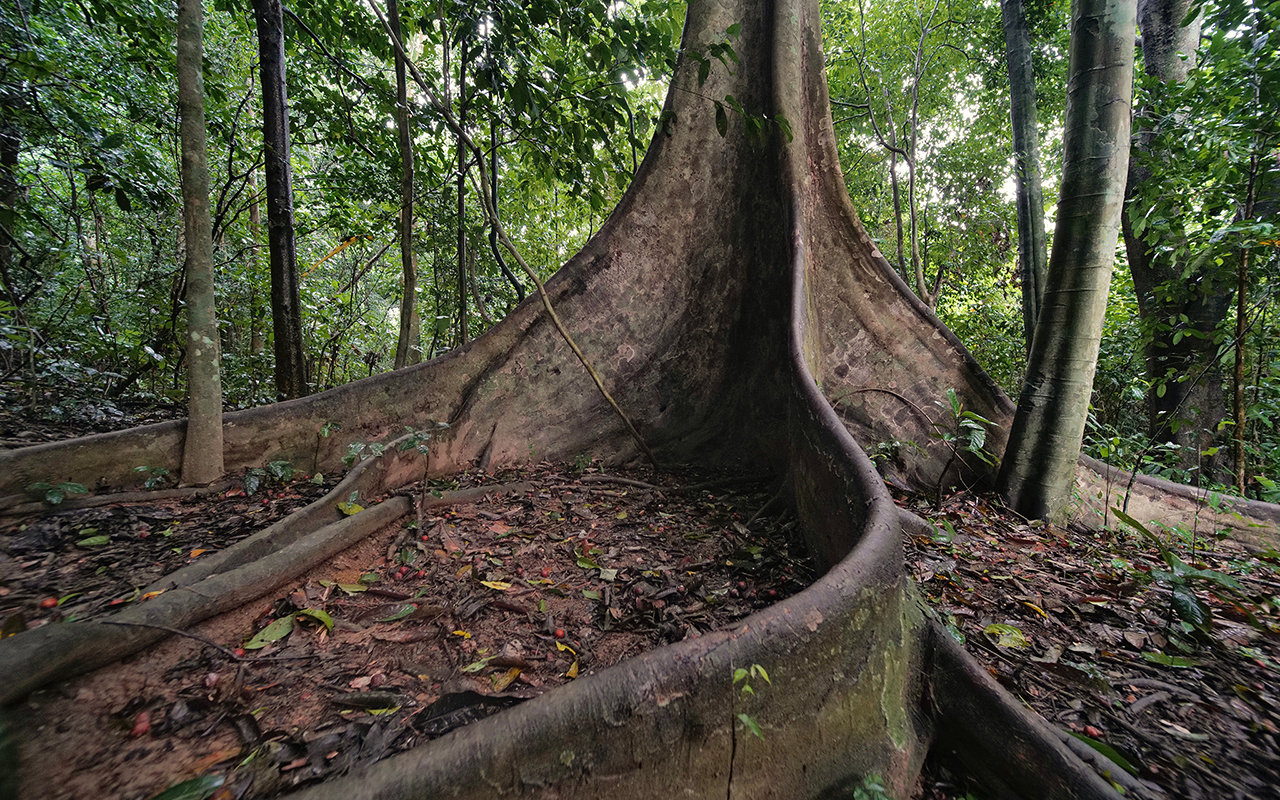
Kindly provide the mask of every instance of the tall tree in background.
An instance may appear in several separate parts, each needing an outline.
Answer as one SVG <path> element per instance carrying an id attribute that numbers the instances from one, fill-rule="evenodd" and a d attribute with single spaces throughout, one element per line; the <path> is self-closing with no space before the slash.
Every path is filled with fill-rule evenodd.
<path id="1" fill-rule="evenodd" d="M 216 314 L 214 269 L 213 265 L 202 70 L 203 48 L 203 9 L 201 0 L 179 0 L 177 23 L 177 61 L 181 148 L 181 177 L 186 248 L 186 284 L 187 348 L 189 415 L 183 452 L 181 480 L 187 484 L 207 484 L 223 475 L 222 394 L 220 376 L 220 340 Z"/>
<path id="2" fill-rule="evenodd" d="M 268 226 L 269 257 L 271 272 L 276 391 L 278 399 L 294 398 L 307 394 L 306 367 L 303 349 L 301 306 L 294 231 L 289 122 L 286 81 L 282 7 L 280 0 L 253 0 L 259 45 L 260 70 L 263 95 L 263 128 Z"/>
<path id="3" fill-rule="evenodd" d="M 1043 297 L 1047 266 L 1047 241 L 1044 220 L 1044 208 L 1037 122 L 1037 96 L 1032 60 L 1030 32 L 1023 0 L 1002 0 L 1001 4 L 1010 92 L 1011 127 L 1015 164 L 1014 168 L 1018 235 L 1018 272 L 1021 278 L 1023 305 L 1024 338 L 1027 352 L 1031 350 L 1036 322 Z"/>
<path id="4" fill-rule="evenodd" d="M 459 344 L 466 344 L 470 339 L 468 312 L 468 265 L 468 249 L 466 215 L 466 181 L 468 164 L 466 148 L 461 134 L 457 138 L 457 174 L 456 178 L 457 206 L 457 293 L 459 328 Z M 459 35 L 458 40 L 458 121 L 463 131 L 467 125 L 467 107 L 466 74 L 468 39 L 467 35 Z M 448 52 L 448 42 L 446 38 L 444 51 Z M 446 58 L 446 75 L 448 70 Z"/>
<path id="5" fill-rule="evenodd" d="M 420 320 L 416 301 L 417 283 L 416 259 L 413 248 L 413 229 L 414 159 L 407 86 L 405 59 L 397 48 L 392 48 L 395 65 L 397 99 L 397 128 L 402 168 L 400 222 L 400 247 L 403 278 L 400 310 L 399 331 L 393 368 L 398 369 L 421 361 L 419 337 Z M 403 42 L 397 0 L 387 0 L 388 22 L 396 39 Z"/>
<path id="6" fill-rule="evenodd" d="M 1142 217 L 1149 204 L 1128 203 L 1123 221 L 1124 240 L 1140 313 L 1151 337 L 1145 353 L 1148 388 L 1149 434 L 1155 442 L 1176 444 L 1178 465 L 1187 470 L 1202 466 L 1207 478 L 1214 473 L 1217 460 L 1212 454 L 1225 406 L 1215 333 L 1231 309 L 1232 274 L 1194 259 L 1186 245 L 1186 234 L 1178 214 L 1162 215 L 1159 221 Z M 1181 84 L 1194 66 L 1201 32 L 1201 15 L 1188 16 L 1194 0 L 1141 0 L 1138 5 L 1138 23 L 1141 31 L 1144 72 L 1163 84 Z M 1130 163 L 1126 196 L 1131 202 L 1141 194 L 1160 193 L 1161 172 L 1181 168 L 1152 150 L 1154 138 L 1148 126 L 1140 130 L 1133 143 L 1135 156 Z M 1153 167 L 1163 162 L 1168 166 L 1162 170 Z"/>
<path id="7" fill-rule="evenodd" d="M 1129 155 L 1136 13 L 1136 0 L 1073 0 L 1061 193 L 1047 283 L 1025 378 L 998 481 L 1001 492 L 1011 507 L 1029 517 L 1060 517 L 1069 502 L 1086 421 L 1120 223 Z"/>

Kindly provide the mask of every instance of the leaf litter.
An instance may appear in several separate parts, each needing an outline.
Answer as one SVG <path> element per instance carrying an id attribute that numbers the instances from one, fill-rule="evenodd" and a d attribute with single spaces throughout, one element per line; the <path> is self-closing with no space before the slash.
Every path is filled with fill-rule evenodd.
<path id="1" fill-rule="evenodd" d="M 35 695 L 25 707 L 27 797 L 189 796 L 269 797 L 367 764 L 650 648 L 726 625 L 807 585 L 813 577 L 788 515 L 751 517 L 770 503 L 770 485 L 729 481 L 692 493 L 688 487 L 717 479 L 692 473 L 663 477 L 546 465 L 497 477 L 472 471 L 426 488 L 429 496 L 520 481 L 528 490 L 437 509 L 384 532 L 266 600 L 216 619 L 124 663 Z M 1147 783 L 1156 796 L 1267 798 L 1279 783 L 1280 552 L 1256 552 L 1208 533 L 1139 530 L 1119 523 L 1104 531 L 1027 524 L 983 496 L 959 492 L 935 510 L 933 497 L 898 496 L 898 501 L 935 525 L 933 535 L 906 537 L 906 566 L 926 604 L 998 681 L 1055 726 L 1102 752 Z M 54 512 L 0 531 L 0 615 L 6 631 L 95 616 L 140 599 L 138 589 L 201 555 L 224 548 L 321 495 L 330 487 L 299 479 L 269 482 L 262 491 Z M 918 792 L 927 799 L 966 796 L 956 768 L 939 755 L 928 767 Z M 52 769 L 61 781 L 30 781 Z"/>
<path id="2" fill-rule="evenodd" d="M 1107 530 L 1029 524 L 987 497 L 961 491 L 935 510 L 933 498 L 899 494 L 897 501 L 932 524 L 932 535 L 906 537 L 906 567 L 931 612 L 1004 687 L 1040 714 L 1049 724 L 1098 750 L 1145 783 L 1153 795 L 1182 798 L 1275 798 L 1280 781 L 1280 674 L 1280 552 L 1252 550 L 1213 531 L 1151 530 L 1112 511 Z M 929 767 L 922 790 L 928 798 L 964 797 L 963 788 L 944 762 Z"/>
<path id="3" fill-rule="evenodd" d="M 414 489 L 422 512 L 387 528 L 294 583 L 111 667 L 35 694 L 22 705 L 24 798 L 193 796 L 271 797 L 363 766 L 652 648 L 720 629 L 807 586 L 814 578 L 792 515 L 779 507 L 761 515 L 775 488 L 763 479 L 690 472 L 610 472 L 547 464 L 492 476 L 476 469 Z M 207 552 L 214 553 L 323 494 L 327 488 L 300 477 L 269 482 L 254 496 L 235 488 L 212 497 L 58 511 L 0 530 L 1 614 L 8 631 L 106 614 L 122 603 L 145 602 L 137 589 Z M 85 528 L 107 541 L 86 546 Z"/>

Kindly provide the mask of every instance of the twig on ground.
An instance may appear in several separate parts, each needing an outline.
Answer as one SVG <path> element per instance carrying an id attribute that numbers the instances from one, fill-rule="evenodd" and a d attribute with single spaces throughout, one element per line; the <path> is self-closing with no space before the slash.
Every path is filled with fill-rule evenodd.
<path id="1" fill-rule="evenodd" d="M 300 655 L 271 656 L 252 658 L 245 656 L 237 656 L 230 649 L 197 634 L 171 627 L 157 624 L 109 620 L 99 620 L 100 624 L 155 629 L 194 640 L 216 649 L 233 661 L 244 663 L 257 663 L 267 661 L 298 660 L 318 657 L 314 654 Z"/>

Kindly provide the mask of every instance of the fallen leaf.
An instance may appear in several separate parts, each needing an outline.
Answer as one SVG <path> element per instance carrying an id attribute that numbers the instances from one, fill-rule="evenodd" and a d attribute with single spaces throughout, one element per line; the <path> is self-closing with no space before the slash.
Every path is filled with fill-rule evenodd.
<path id="1" fill-rule="evenodd" d="M 501 692 L 508 688 L 513 681 L 521 674 L 521 669 L 516 667 L 511 667 L 505 674 L 495 677 L 493 684 L 493 690 L 496 692 Z"/>
<path id="2" fill-rule="evenodd" d="M 500 591 L 506 591 L 512 588 L 512 584 L 504 581 L 481 581 L 480 583 L 485 586 Z"/>
<path id="3" fill-rule="evenodd" d="M 286 637 L 293 631 L 294 623 L 293 614 L 275 620 L 242 646 L 246 649 L 261 649 L 270 643 L 278 641 Z"/>

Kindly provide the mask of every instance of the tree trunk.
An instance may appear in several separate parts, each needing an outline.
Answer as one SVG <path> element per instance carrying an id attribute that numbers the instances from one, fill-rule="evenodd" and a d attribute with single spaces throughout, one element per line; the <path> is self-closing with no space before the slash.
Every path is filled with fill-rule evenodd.
<path id="1" fill-rule="evenodd" d="M 1022 287 L 1025 350 L 1030 353 L 1036 322 L 1043 297 L 1047 266 L 1047 241 L 1045 228 L 1037 120 L 1037 104 L 1035 80 L 1032 67 L 1030 33 L 1022 0 L 1002 0 L 1001 4 L 1010 90 L 1011 127 L 1015 164 L 1014 172 L 1018 235 L 1018 264 Z"/>
<path id="2" fill-rule="evenodd" d="M 1011 508 L 1030 518 L 1062 518 L 1068 510 L 1087 415 L 1119 229 L 1128 162 L 1134 55 L 1135 0 L 1073 0 L 1071 42 L 1064 138 L 1063 175 L 1046 290 L 1014 422 L 999 476 L 1000 489 Z"/>
<path id="3" fill-rule="evenodd" d="M 396 51 L 394 55 L 397 87 L 397 121 L 400 152 L 402 163 L 400 228 L 400 247 L 403 278 L 399 330 L 394 363 L 395 370 L 422 360 L 419 339 L 419 315 L 416 299 L 417 271 L 413 243 L 414 158 L 404 58 Z M 396 39 L 402 39 L 397 0 L 387 0 L 388 19 Z"/>
<path id="4" fill-rule="evenodd" d="M 495 116 L 490 122 L 490 191 L 494 208 L 495 219 L 500 217 L 499 170 L 499 148 L 497 120 Z M 523 285 L 507 264 L 499 247 L 497 229 L 496 225 L 491 225 L 489 237 L 490 248 L 501 271 L 516 293 L 518 303 L 525 299 L 525 290 Z"/>
<path id="5" fill-rule="evenodd" d="M 280 0 L 253 0 L 259 44 L 260 71 L 263 95 L 263 127 L 268 226 L 269 255 L 271 271 L 276 390 L 277 399 L 297 398 L 308 393 L 303 343 L 299 280 L 296 261 L 291 180 L 289 116 L 288 117 L 282 6 Z"/>
<path id="6" fill-rule="evenodd" d="M 468 158 L 461 136 L 457 142 L 457 172 L 456 181 L 457 203 L 457 293 L 459 328 L 459 344 L 467 344 L 470 340 L 468 306 L 467 273 L 467 256 L 468 246 L 466 224 L 466 181 Z M 465 129 L 467 123 L 466 92 L 466 58 L 467 36 L 459 36 L 458 72 L 458 118 L 461 126 Z"/>
<path id="7" fill-rule="evenodd" d="M 1149 432 L 1153 442 L 1178 445 L 1178 466 L 1190 470 L 1200 467 L 1195 481 L 1217 472 L 1217 457 L 1200 455 L 1213 447 L 1218 437 L 1218 428 L 1226 412 L 1215 334 L 1231 308 L 1232 276 L 1214 274 L 1214 270 L 1195 267 L 1170 255 L 1171 247 L 1158 250 L 1159 240 L 1135 234 L 1128 204 L 1123 221 L 1124 240 L 1140 313 L 1153 333 L 1146 350 Z M 1142 34 L 1144 71 L 1166 83 L 1182 82 L 1194 65 L 1201 27 L 1199 15 L 1183 28 L 1182 23 L 1193 5 L 1192 0 L 1141 0 L 1137 17 Z M 1126 196 L 1131 199 L 1139 195 L 1147 184 L 1160 178 L 1135 158 L 1130 164 Z M 1151 155 L 1152 136 L 1140 133 L 1133 143 L 1134 150 Z M 1183 238 L 1176 218 L 1167 236 L 1173 239 Z M 1156 291 L 1161 285 L 1174 285 L 1173 292 Z"/>
<path id="8" fill-rule="evenodd" d="M 663 462 L 732 466 L 775 473 L 793 503 L 800 533 L 824 573 L 808 588 L 723 630 L 651 651 L 342 779 L 305 790 L 298 798 L 555 796 L 581 798 L 644 797 L 674 785 L 695 797 L 850 797 L 867 774 L 881 774 L 891 796 L 906 797 L 930 746 L 953 752 L 1010 796 L 1114 799 L 1117 794 L 921 614 L 903 570 L 902 527 L 925 536 L 923 523 L 899 512 L 858 442 L 931 442 L 932 420 L 923 411 L 953 387 L 971 410 L 1005 425 L 1013 407 L 881 255 L 860 224 L 844 188 L 828 107 L 816 0 L 691 2 L 683 50 L 741 25 L 734 72 L 717 67 L 700 86 L 697 61 L 682 57 L 665 106 L 672 124 L 657 134 L 628 191 L 595 237 L 546 283 L 546 298 L 575 334 Z M 412 448 L 365 461 L 335 491 L 282 524 L 271 556 L 239 551 L 206 577 L 168 576 L 163 583 L 177 587 L 114 617 L 153 626 L 126 630 L 94 620 L 48 625 L 0 640 L 0 703 L 137 649 L 194 620 L 269 592 L 347 547 L 360 533 L 411 512 L 412 502 L 399 495 L 342 520 L 334 500 L 386 496 L 424 476 L 450 473 L 487 453 L 493 468 L 522 463 L 533 446 L 542 458 L 565 459 L 587 450 L 612 463 L 637 458 L 638 445 L 597 393 L 541 305 L 527 301 L 465 349 L 294 402 L 228 415 L 228 460 L 238 468 L 281 458 L 337 469 L 345 444 L 444 419 L 452 424 L 425 464 Z M 0 453 L 0 491 L 13 492 L 51 472 L 111 486 L 139 463 L 163 465 L 180 424 L 169 424 Z M 773 680 L 752 711 L 767 738 L 745 738 L 734 716 L 733 669 L 753 663 L 765 667 Z M 710 98 L 729 95 L 772 119 L 785 118 L 793 134 L 751 138 L 736 124 L 721 138 Z M 896 477 L 935 486 L 950 452 L 939 443 L 905 455 Z M 343 439 L 317 455 L 316 431 L 339 420 Z M 994 453 L 1005 447 L 999 426 L 987 441 Z"/>
<path id="9" fill-rule="evenodd" d="M 14 109 L 6 87 L 0 87 L 0 286 L 14 310 L 14 314 L 20 318 L 22 299 L 13 283 L 11 271 L 16 232 L 18 189 L 16 173 L 19 158 L 21 137 L 16 121 L 12 119 Z"/>
<path id="10" fill-rule="evenodd" d="M 177 56 L 181 151 L 181 171 L 186 247 L 186 288 L 188 397 L 189 415 L 183 452 L 181 479 L 184 484 L 208 484 L 224 473 L 223 456 L 222 398 L 220 378 L 220 344 L 215 299 L 215 279 L 212 251 L 202 70 L 203 9 L 201 0 L 179 0 L 177 26 Z"/>

